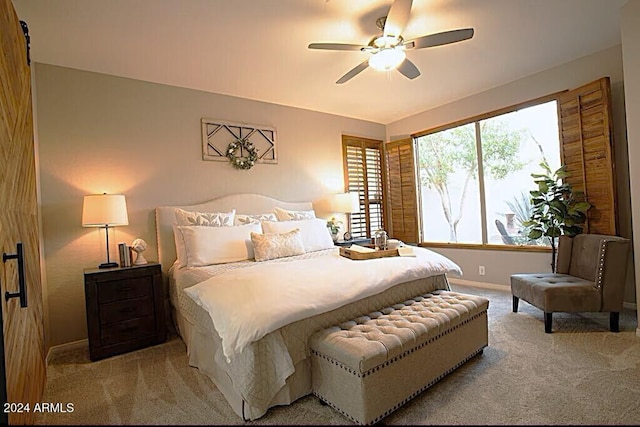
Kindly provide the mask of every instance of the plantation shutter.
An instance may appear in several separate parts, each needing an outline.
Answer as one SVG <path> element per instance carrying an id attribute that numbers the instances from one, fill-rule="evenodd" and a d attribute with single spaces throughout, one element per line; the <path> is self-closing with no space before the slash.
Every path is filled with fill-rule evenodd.
<path id="1" fill-rule="evenodd" d="M 586 200 L 592 204 L 583 232 L 587 233 L 616 235 L 618 228 L 613 138 L 610 81 L 608 76 L 576 89 L 561 94 L 558 100 L 558 108 L 561 143 L 561 161 L 567 168 L 569 175 L 565 180 L 574 190 L 584 192 Z"/>
<path id="2" fill-rule="evenodd" d="M 382 150 L 382 141 L 343 135 L 342 139 L 343 145 L 343 152 L 345 187 L 347 192 L 358 192 L 360 201 L 360 212 L 351 214 L 350 219 L 352 237 L 372 237 L 376 230 L 380 228 L 384 229 L 384 174 Z"/>
<path id="3" fill-rule="evenodd" d="M 416 174 L 415 169 L 414 146 L 412 138 L 402 140 L 389 143 L 385 146 L 387 170 L 387 191 L 390 208 L 389 212 L 391 237 L 395 238 L 407 243 L 419 243 L 419 237 L 418 214 L 416 188 Z"/>

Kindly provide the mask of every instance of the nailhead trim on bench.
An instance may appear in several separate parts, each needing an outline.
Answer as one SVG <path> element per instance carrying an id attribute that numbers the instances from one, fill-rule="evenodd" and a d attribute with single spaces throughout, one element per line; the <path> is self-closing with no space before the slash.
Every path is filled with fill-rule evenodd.
<path id="1" fill-rule="evenodd" d="M 421 393 L 436 383 L 444 377 L 477 355 L 483 352 L 485 345 L 475 351 L 463 360 L 440 375 L 431 381 L 426 385 L 422 387 L 400 402 L 374 419 L 370 424 L 375 424 L 395 411 Z M 335 410 L 355 423 L 359 425 L 359 421 L 333 404 L 326 398 L 313 390 L 313 394 Z M 352 370 L 345 368 L 348 371 L 353 373 Z M 342 364 L 336 363 L 337 364 L 344 368 Z M 445 334 L 441 334 L 437 336 L 440 337 Z M 330 358 L 324 358 L 328 360 Z"/>

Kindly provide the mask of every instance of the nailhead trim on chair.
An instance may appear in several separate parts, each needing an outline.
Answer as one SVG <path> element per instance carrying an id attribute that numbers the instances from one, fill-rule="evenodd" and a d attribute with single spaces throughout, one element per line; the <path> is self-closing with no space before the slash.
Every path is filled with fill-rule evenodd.
<path id="1" fill-rule="evenodd" d="M 370 424 L 375 424 L 395 411 L 421 393 L 436 383 L 444 377 L 480 353 L 482 353 L 486 345 L 484 345 L 454 366 L 447 370 L 424 386 L 419 389 L 397 404 L 374 419 Z M 324 397 L 315 391 L 313 391 L 313 394 L 335 410 L 356 424 L 360 424 L 359 421 L 344 411 L 337 407 Z M 317 355 L 333 362 L 332 360 L 319 354 L 314 352 Z M 345 368 L 349 372 L 353 373 L 352 369 Z M 342 364 L 338 363 L 333 364 L 339 365 L 344 368 Z M 439 338 L 447 332 L 443 334 L 438 335 Z M 374 369 L 368 371 L 369 374 Z M 375 371 L 380 367 L 376 367 Z M 455 328 L 450 329 L 454 330 Z"/>
<path id="2" fill-rule="evenodd" d="M 599 265 L 598 268 L 596 286 L 597 290 L 602 288 L 603 275 L 604 269 L 605 257 L 607 246 L 608 240 L 602 240 L 601 244 Z"/>

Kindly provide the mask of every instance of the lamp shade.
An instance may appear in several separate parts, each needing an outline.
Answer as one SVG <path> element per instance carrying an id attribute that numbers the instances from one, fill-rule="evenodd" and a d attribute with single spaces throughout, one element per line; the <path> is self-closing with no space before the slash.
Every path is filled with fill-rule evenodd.
<path id="1" fill-rule="evenodd" d="M 125 196 L 120 194 L 97 194 L 84 196 L 82 222 L 83 227 L 98 227 L 113 226 L 128 225 L 128 217 Z"/>
<path id="2" fill-rule="evenodd" d="M 333 212 L 346 213 L 356 213 L 360 212 L 360 207 L 359 194 L 355 192 L 350 192 L 348 193 L 342 193 L 331 195 L 328 200 L 328 205 L 329 211 Z"/>

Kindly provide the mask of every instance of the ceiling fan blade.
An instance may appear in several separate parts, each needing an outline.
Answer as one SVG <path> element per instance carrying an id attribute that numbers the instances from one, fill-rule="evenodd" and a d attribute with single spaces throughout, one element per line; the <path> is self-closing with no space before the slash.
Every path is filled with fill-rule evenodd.
<path id="1" fill-rule="evenodd" d="M 386 19 L 383 32 L 384 36 L 400 36 L 406 25 L 409 19 L 412 4 L 412 0 L 395 0 L 390 9 Z"/>
<path id="2" fill-rule="evenodd" d="M 344 75 L 337 81 L 336 80 L 336 84 L 342 84 L 354 77 L 368 67 L 368 60 L 365 60 L 365 61 L 361 63 L 352 69 Z"/>
<path id="3" fill-rule="evenodd" d="M 474 28 L 467 28 L 465 29 L 453 30 L 424 36 L 404 43 L 405 48 L 413 48 L 417 49 L 444 45 L 461 41 L 472 38 L 474 34 Z"/>
<path id="4" fill-rule="evenodd" d="M 313 49 L 336 50 L 348 51 L 357 50 L 361 50 L 365 46 L 351 44 L 329 43 L 312 43 L 308 45 L 308 48 Z"/>
<path id="5" fill-rule="evenodd" d="M 406 77 L 410 79 L 414 79 L 421 74 L 415 65 L 406 57 L 403 62 L 398 66 L 397 70 Z"/>

